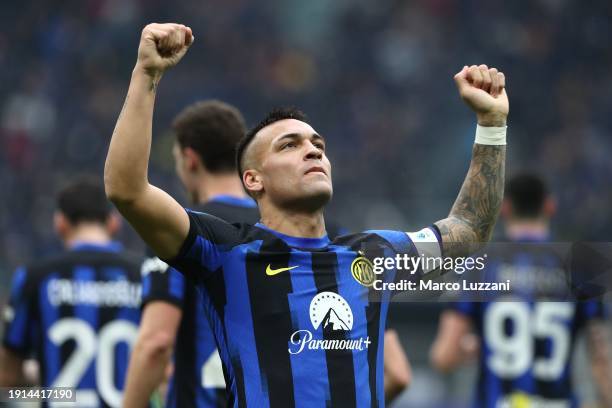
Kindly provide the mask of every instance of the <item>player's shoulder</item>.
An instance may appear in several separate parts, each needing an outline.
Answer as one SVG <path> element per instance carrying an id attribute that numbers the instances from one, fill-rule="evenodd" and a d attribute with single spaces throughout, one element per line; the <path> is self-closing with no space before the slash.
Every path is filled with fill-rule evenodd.
<path id="1" fill-rule="evenodd" d="M 229 222 L 215 215 L 209 213 L 188 209 L 187 210 L 190 220 L 190 234 L 200 236 L 216 245 L 237 245 L 248 240 L 257 229 L 251 224 L 240 222 Z"/>
<path id="2" fill-rule="evenodd" d="M 48 276 L 66 265 L 66 254 L 62 253 L 54 253 L 25 263 L 17 268 L 14 273 L 12 279 L 12 283 L 13 287 L 25 288 L 26 291 L 31 289 L 36 286 Z"/>
<path id="3" fill-rule="evenodd" d="M 33 280 L 42 278 L 46 275 L 63 267 L 68 264 L 73 263 L 69 252 L 58 252 L 56 253 L 50 254 L 37 259 L 32 260 L 26 263 L 23 268 L 27 273 L 30 280 Z"/>
<path id="4" fill-rule="evenodd" d="M 259 212 L 255 204 L 249 205 L 244 204 L 245 200 L 237 199 L 241 202 L 239 203 L 220 201 L 210 201 L 194 208 L 197 211 L 217 217 L 232 224 L 239 223 L 254 225 L 259 219 Z"/>
<path id="5" fill-rule="evenodd" d="M 428 227 L 415 232 L 402 231 L 396 230 L 366 230 L 358 233 L 342 235 L 334 239 L 333 244 L 353 247 L 366 244 L 385 246 L 389 246 L 395 249 L 404 249 L 415 244 L 431 243 L 432 245 L 439 246 L 441 240 L 438 231 L 433 227 Z"/>
<path id="6" fill-rule="evenodd" d="M 125 250 L 109 254 L 111 259 L 118 265 L 122 265 L 127 270 L 131 271 L 135 271 L 139 274 L 140 269 L 145 259 L 142 255 L 133 251 L 129 250 Z"/>
<path id="7" fill-rule="evenodd" d="M 40 280 L 53 273 L 59 273 L 71 271 L 76 266 L 88 266 L 93 268 L 104 267 L 120 268 L 125 271 L 127 275 L 139 276 L 142 263 L 143 257 L 134 252 L 122 249 L 114 250 L 71 250 L 60 252 L 26 264 L 25 267 L 31 280 Z"/>
<path id="8" fill-rule="evenodd" d="M 379 234 L 378 231 L 371 231 L 369 230 L 360 232 L 341 235 L 333 238 L 332 241 L 333 245 L 340 246 L 353 247 L 358 246 L 362 244 L 367 242 L 372 243 L 388 243 L 383 234 Z"/>

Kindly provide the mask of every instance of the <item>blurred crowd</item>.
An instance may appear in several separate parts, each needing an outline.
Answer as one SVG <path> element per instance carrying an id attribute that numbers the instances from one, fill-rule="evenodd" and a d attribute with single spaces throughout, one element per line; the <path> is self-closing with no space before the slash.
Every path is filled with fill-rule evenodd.
<path id="1" fill-rule="evenodd" d="M 55 190 L 73 175 L 86 172 L 102 175 L 107 146 L 128 85 L 142 27 L 148 22 L 178 22 L 191 26 L 197 39 L 185 59 L 161 81 L 156 108 L 150 180 L 186 203 L 173 171 L 169 126 L 173 116 L 187 104 L 202 98 L 218 98 L 238 106 L 252 125 L 274 106 L 293 105 L 306 111 L 314 128 L 326 137 L 334 171 L 335 197 L 328 213 L 350 229 L 376 226 L 411 230 L 445 216 L 455 198 L 469 162 L 475 125 L 474 115 L 461 103 L 451 77 L 465 65 L 485 63 L 505 71 L 510 102 L 508 174 L 527 167 L 543 173 L 554 188 L 559 214 L 554 227 L 557 240 L 611 240 L 612 230 L 612 114 L 612 52 L 610 48 L 612 5 L 610 1 L 527 0 L 499 2 L 460 0 L 371 1 L 367 0 L 285 0 L 271 1 L 219 0 L 170 2 L 157 0 L 67 0 L 63 2 L 26 0 L 3 3 L 0 21 L 0 280 L 5 288 L 12 269 L 22 262 L 50 253 L 60 247 L 51 229 Z M 126 228 L 123 237 L 129 248 L 142 249 L 136 235 Z"/>

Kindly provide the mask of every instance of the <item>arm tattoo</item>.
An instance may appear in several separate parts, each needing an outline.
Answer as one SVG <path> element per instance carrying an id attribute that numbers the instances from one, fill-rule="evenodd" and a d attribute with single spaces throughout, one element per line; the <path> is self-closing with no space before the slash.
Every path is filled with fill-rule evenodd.
<path id="1" fill-rule="evenodd" d="M 435 223 L 440 230 L 445 253 L 449 256 L 462 256 L 473 252 L 490 239 L 498 214 L 503 196 L 506 148 L 505 146 L 498 146 L 474 144 L 472 160 L 468 173 L 457 198 L 447 218 Z"/>

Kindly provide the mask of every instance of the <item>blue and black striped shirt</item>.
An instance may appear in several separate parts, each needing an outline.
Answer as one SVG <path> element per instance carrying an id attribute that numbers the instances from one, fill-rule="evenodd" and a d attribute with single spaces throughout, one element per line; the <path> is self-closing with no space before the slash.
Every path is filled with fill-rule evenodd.
<path id="1" fill-rule="evenodd" d="M 3 346 L 25 358 L 35 357 L 40 364 L 41 385 L 45 387 L 60 386 L 76 388 L 77 406 L 82 407 L 120 407 L 131 344 L 136 338 L 140 316 L 141 289 L 140 278 L 141 259 L 123 253 L 119 244 L 115 243 L 103 246 L 83 243 L 58 256 L 18 269 L 13 280 L 9 304 L 5 310 Z"/>
<path id="2" fill-rule="evenodd" d="M 495 282 L 510 279 L 513 290 L 502 298 L 478 302 L 464 301 L 456 303 L 453 307 L 456 311 L 469 317 L 481 339 L 479 371 L 474 407 L 481 408 L 505 406 L 540 406 L 579 407 L 573 391 L 571 365 L 574 343 L 579 332 L 589 320 L 605 318 L 604 304 L 596 300 L 571 301 L 571 279 L 567 263 L 552 246 L 542 243 L 525 242 L 509 244 L 490 255 L 485 274 L 485 280 Z"/>
<path id="3" fill-rule="evenodd" d="M 178 256 L 168 263 L 180 271 L 207 295 L 204 307 L 218 345 L 228 391 L 229 405 L 234 407 L 349 406 L 365 407 L 384 406 L 383 375 L 383 335 L 391 292 L 376 292 L 355 270 L 354 265 L 360 258 L 393 257 L 397 254 L 417 255 L 418 251 L 415 241 L 421 237 L 440 246 L 439 232 L 434 226 L 416 234 L 394 231 L 371 231 L 339 237 L 331 241 L 327 238 L 297 238 L 284 235 L 267 228 L 263 225 L 229 224 L 211 215 L 188 211 L 190 222 L 189 234 Z M 380 279 L 389 282 L 402 278 L 419 279 L 421 273 L 407 276 L 390 269 Z"/>

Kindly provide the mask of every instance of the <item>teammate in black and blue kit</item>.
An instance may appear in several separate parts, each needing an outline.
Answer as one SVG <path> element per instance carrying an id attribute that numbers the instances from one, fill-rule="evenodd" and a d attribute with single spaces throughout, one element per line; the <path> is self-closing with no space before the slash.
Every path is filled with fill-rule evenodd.
<path id="1" fill-rule="evenodd" d="M 126 388 L 124 405 L 133 408 L 145 406 L 150 395 L 161 382 L 173 352 L 172 374 L 169 381 L 166 402 L 166 407 L 188 407 L 209 408 L 226 406 L 227 400 L 223 372 L 214 337 L 204 310 L 206 294 L 197 290 L 194 282 L 152 255 L 143 265 L 143 315 L 140 332 L 132 355 Z M 255 224 L 260 217 L 254 200 L 247 196 L 236 173 L 235 162 L 235 147 L 246 131 L 242 115 L 235 107 L 216 100 L 196 102 L 184 109 L 173 122 L 173 129 L 176 139 L 173 151 L 177 173 L 195 209 L 218 217 L 229 222 Z"/>
<path id="2" fill-rule="evenodd" d="M 549 220 L 554 211 L 554 203 L 541 179 L 532 174 L 521 174 L 509 181 L 502 213 L 506 235 L 514 243 L 490 256 L 486 276 L 492 281 L 511 280 L 512 292 L 504 295 L 503 301 L 492 298 L 479 302 L 460 301 L 442 315 L 438 337 L 432 348 L 432 363 L 443 372 L 453 369 L 472 355 L 479 354 L 479 374 L 474 406 L 495 408 L 510 407 L 579 407 L 572 385 L 572 351 L 577 336 L 582 330 L 586 330 L 591 357 L 591 366 L 603 406 L 612 406 L 610 382 L 611 369 L 605 337 L 605 304 L 595 300 L 575 301 L 572 292 L 570 273 L 564 259 L 550 246 L 534 244 L 549 241 Z M 475 338 L 470 333 L 473 329 L 476 333 Z M 480 349 L 473 347 L 480 342 Z"/>
<path id="3" fill-rule="evenodd" d="M 479 124 L 470 169 L 449 217 L 414 234 L 400 231 L 368 231 L 328 240 L 322 211 L 332 195 L 331 166 L 325 152 L 325 142 L 296 110 L 275 111 L 247 134 L 237 149 L 237 166 L 247 192 L 257 201 L 262 221 L 256 224 L 230 224 L 214 216 L 183 209 L 176 201 L 146 180 L 155 92 L 164 70 L 176 64 L 194 41 L 190 28 L 176 24 L 150 24 L 143 30 L 138 55 L 126 101 L 112 137 L 105 168 L 106 194 L 161 259 L 165 259 L 209 295 L 205 309 L 219 348 L 230 406 L 275 407 L 308 406 L 384 406 L 382 336 L 391 293 L 372 290 L 374 275 L 365 266 L 372 257 L 422 253 L 425 244 L 431 252 L 453 256 L 466 255 L 464 244 L 488 241 L 501 203 L 505 155 L 505 126 L 508 108 L 504 75 L 486 65 L 465 67 L 455 77 L 461 96 L 476 113 Z M 378 278 L 386 282 L 412 277 L 392 269 Z M 425 271 L 420 270 L 411 278 L 420 279 Z"/>
<path id="4" fill-rule="evenodd" d="M 23 362 L 31 356 L 38 361 L 40 372 L 39 384 L 44 387 L 76 387 L 76 407 L 120 407 L 130 348 L 136 337 L 140 316 L 140 299 L 141 295 L 140 272 L 141 259 L 125 253 L 120 244 L 111 238 L 119 227 L 119 218 L 113 213 L 104 193 L 101 183 L 90 179 L 83 179 L 72 183 L 59 193 L 57 209 L 54 220 L 55 228 L 68 250 L 51 258 L 35 261 L 17 270 L 13 279 L 9 305 L 4 312 L 5 329 L 0 357 L 0 386 L 25 385 Z"/>

